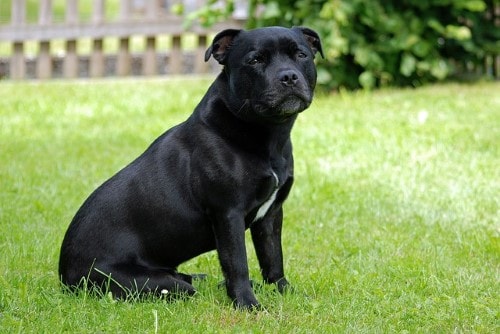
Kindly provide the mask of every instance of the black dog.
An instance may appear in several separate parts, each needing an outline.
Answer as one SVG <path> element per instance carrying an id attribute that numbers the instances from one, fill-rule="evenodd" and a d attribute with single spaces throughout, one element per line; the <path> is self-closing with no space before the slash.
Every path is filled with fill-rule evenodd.
<path id="1" fill-rule="evenodd" d="M 307 28 L 292 28 L 270 27 L 250 31 L 226 30 L 219 33 L 205 54 L 205 61 L 213 56 L 224 68 L 192 114 L 186 121 L 163 134 L 138 158 L 95 190 L 75 215 L 64 238 L 60 254 L 59 273 L 63 283 L 72 288 L 80 286 L 84 277 L 95 287 L 109 290 L 117 297 L 125 296 L 126 290 L 153 294 L 173 293 L 192 294 L 196 291 L 191 284 L 191 276 L 177 272 L 178 265 L 202 253 L 216 249 L 225 278 L 227 293 L 237 307 L 254 307 L 259 305 L 250 285 L 245 242 L 245 229 L 250 228 L 264 282 L 275 283 L 281 293 L 288 284 L 284 274 L 281 241 L 282 205 L 291 188 L 293 180 L 293 162 L 290 132 L 298 114 L 310 106 L 316 81 L 316 70 L 313 60 L 316 52 L 323 52 L 318 34 Z"/>

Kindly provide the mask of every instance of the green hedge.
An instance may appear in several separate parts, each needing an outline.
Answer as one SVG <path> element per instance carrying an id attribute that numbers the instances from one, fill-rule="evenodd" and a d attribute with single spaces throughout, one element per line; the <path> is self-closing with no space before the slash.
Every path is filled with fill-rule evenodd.
<path id="1" fill-rule="evenodd" d="M 248 26 L 253 27 L 273 25 L 291 26 L 296 25 L 304 25 L 315 29 L 322 37 L 326 60 L 319 62 L 318 82 L 330 89 L 343 88 L 353 89 L 362 87 L 369 88 L 384 86 L 418 86 L 428 82 L 438 81 L 463 74 L 466 67 L 483 66 L 488 56 L 500 54 L 500 28 L 494 26 L 492 14 L 500 5 L 500 0 L 290 0 L 250 0 Z M 222 17 L 218 8 L 217 16 L 209 10 L 202 17 L 208 22 Z"/>

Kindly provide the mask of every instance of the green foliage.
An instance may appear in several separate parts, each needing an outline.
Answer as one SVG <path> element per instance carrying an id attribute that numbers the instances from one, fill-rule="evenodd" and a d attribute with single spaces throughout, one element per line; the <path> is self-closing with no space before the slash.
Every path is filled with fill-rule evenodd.
<path id="1" fill-rule="evenodd" d="M 418 86 L 425 83 L 444 79 L 459 73 L 464 63 L 482 64 L 487 53 L 500 53 L 500 34 L 498 29 L 494 29 L 492 20 L 486 19 L 487 2 L 480 0 L 378 0 L 374 1 L 356 0 L 314 0 L 276 1 L 254 0 L 253 8 L 257 8 L 259 4 L 264 5 L 264 12 L 249 23 L 253 26 L 278 25 L 305 25 L 316 29 L 322 37 L 327 60 L 319 63 L 319 83 L 331 88 L 345 87 L 350 88 L 370 88 L 389 85 L 406 86 Z M 489 3 L 491 10 L 498 0 Z"/>
<path id="2" fill-rule="evenodd" d="M 201 6 L 196 10 L 187 14 L 185 19 L 184 26 L 185 28 L 189 28 L 195 21 L 199 23 L 204 27 L 209 27 L 217 23 L 228 19 L 231 14 L 235 8 L 234 4 L 234 0 L 229 0 L 225 1 L 225 5 L 223 7 L 220 1 L 216 0 L 208 0 L 204 6 Z M 183 5 L 179 4 L 174 6 L 174 13 L 179 14 L 184 14 L 184 9 Z"/>
<path id="3" fill-rule="evenodd" d="M 465 65 L 484 65 L 485 56 L 500 53 L 500 30 L 494 26 L 491 14 L 494 8 L 499 6 L 499 0 L 372 0 L 250 0 L 248 27 L 276 25 L 288 26 L 297 25 L 305 25 L 318 31 L 322 37 L 326 60 L 319 62 L 319 73 L 318 82 L 329 88 L 370 88 L 390 85 L 401 86 L 418 86 L 422 84 L 452 77 L 463 73 Z"/>

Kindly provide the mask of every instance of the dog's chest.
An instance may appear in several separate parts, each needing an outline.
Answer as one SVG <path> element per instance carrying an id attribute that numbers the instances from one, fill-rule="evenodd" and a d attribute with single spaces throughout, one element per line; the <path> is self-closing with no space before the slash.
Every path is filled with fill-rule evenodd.
<path id="1" fill-rule="evenodd" d="M 279 189 L 279 180 L 277 174 L 273 171 L 272 170 L 272 174 L 275 180 L 275 184 L 273 192 L 271 194 L 267 200 L 263 203 L 261 205 L 257 211 L 255 217 L 252 222 L 254 222 L 264 217 L 267 212 L 271 206 L 274 202 L 276 198 L 277 193 Z"/>

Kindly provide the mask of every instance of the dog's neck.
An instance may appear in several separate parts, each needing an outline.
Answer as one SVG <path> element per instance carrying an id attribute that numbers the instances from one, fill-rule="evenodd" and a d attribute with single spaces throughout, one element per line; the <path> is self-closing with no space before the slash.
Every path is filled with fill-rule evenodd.
<path id="1" fill-rule="evenodd" d="M 256 153 L 269 154 L 275 154 L 281 152 L 286 145 L 289 145 L 290 137 L 290 133 L 297 115 L 291 117 L 283 123 L 250 122 L 242 119 L 235 115 L 230 109 L 227 102 L 221 97 L 228 88 L 221 83 L 217 79 L 208 90 L 217 90 L 220 94 L 207 94 L 197 107 L 192 117 L 199 117 L 201 121 L 211 128 L 216 129 L 218 134 L 221 134 L 224 138 L 246 150 Z M 218 96 L 214 98 L 207 98 L 206 96 Z"/>

